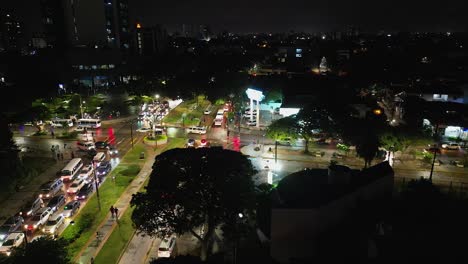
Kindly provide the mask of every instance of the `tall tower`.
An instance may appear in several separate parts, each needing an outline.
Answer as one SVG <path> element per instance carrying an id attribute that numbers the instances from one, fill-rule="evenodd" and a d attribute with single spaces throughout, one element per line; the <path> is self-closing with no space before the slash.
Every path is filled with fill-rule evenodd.
<path id="1" fill-rule="evenodd" d="M 107 43 L 111 46 L 120 48 L 125 50 L 130 48 L 129 18 L 128 9 L 128 0 L 103 0 L 104 2 L 105 25 L 106 31 L 106 35 Z"/>
<path id="2" fill-rule="evenodd" d="M 23 47 L 23 37 L 22 24 L 11 12 L 7 11 L 8 12 L 0 12 L 0 50 L 13 51 L 20 51 Z"/>

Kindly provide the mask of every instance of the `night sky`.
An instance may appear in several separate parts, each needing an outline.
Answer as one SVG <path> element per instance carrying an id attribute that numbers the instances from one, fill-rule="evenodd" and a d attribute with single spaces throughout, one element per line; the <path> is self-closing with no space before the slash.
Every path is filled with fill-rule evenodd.
<path id="1" fill-rule="evenodd" d="M 468 31 L 468 19 L 466 15 L 468 8 L 468 0 L 446 0 L 437 2 L 418 0 L 324 0 L 238 0 L 234 1 L 218 0 L 175 0 L 171 1 L 149 0 L 129 0 L 132 15 L 146 25 L 163 24 L 171 31 L 180 30 L 182 24 L 209 24 L 215 32 L 224 29 L 236 32 L 281 32 L 293 30 L 310 32 L 342 30 L 348 25 L 354 25 L 365 31 L 461 31 Z M 30 31 L 39 31 L 35 27 L 40 26 L 40 15 L 39 0 L 8 0 L 2 1 L 3 7 L 22 7 L 18 12 L 25 22 L 32 21 Z"/>
<path id="2" fill-rule="evenodd" d="M 451 0 L 439 1 L 435 5 L 434 1 L 410 0 L 319 0 L 240 0 L 232 1 L 210 0 L 183 0 L 167 1 L 131 0 L 136 10 L 141 16 L 142 21 L 170 25 L 175 25 L 184 23 L 205 24 L 211 24 L 215 30 L 226 29 L 239 32 L 278 31 L 323 31 L 340 30 L 347 25 L 356 25 L 365 30 L 373 31 L 384 30 L 410 31 L 417 30 L 431 31 L 468 30 L 468 20 L 466 16 L 468 5 L 467 0 Z"/>

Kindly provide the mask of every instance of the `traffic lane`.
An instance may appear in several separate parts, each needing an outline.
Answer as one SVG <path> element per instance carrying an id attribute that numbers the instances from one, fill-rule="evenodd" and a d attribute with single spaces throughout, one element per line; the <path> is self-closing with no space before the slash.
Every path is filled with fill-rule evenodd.
<path id="1" fill-rule="evenodd" d="M 278 180 L 292 173 L 308 168 L 321 168 L 325 169 L 329 167 L 329 162 L 321 161 L 294 161 L 278 159 L 275 166 L 275 162 L 274 158 L 268 159 L 251 157 L 250 159 L 255 169 L 256 169 L 266 175 L 267 171 L 272 171 L 278 176 Z M 444 182 L 468 183 L 467 171 L 462 170 L 456 171 L 437 171 L 437 167 L 433 175 L 433 179 Z M 431 171 L 423 168 L 407 168 L 409 169 L 394 168 L 395 173 L 395 177 L 414 179 L 418 179 L 421 177 L 428 178 Z M 363 166 L 343 164 L 353 169 L 362 169 Z"/>

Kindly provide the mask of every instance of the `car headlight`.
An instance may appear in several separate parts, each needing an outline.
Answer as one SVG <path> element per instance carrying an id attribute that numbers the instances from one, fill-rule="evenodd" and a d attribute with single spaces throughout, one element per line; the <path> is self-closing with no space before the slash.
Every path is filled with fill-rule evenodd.
<path id="1" fill-rule="evenodd" d="M 44 229 L 43 227 L 42 232 L 46 232 L 45 227 Z"/>
<path id="2" fill-rule="evenodd" d="M 28 225 L 24 225 L 24 228 L 27 229 L 28 227 Z"/>
<path id="3" fill-rule="evenodd" d="M 34 223 L 33 228 L 36 229 L 37 227 L 36 223 L 35 225 Z"/>
<path id="4" fill-rule="evenodd" d="M 44 196 L 41 194 L 38 196 L 41 198 Z"/>

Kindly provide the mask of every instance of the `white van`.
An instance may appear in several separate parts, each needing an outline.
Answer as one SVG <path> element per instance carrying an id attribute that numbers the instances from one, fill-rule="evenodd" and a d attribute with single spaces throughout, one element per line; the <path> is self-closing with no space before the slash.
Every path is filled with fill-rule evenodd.
<path id="1" fill-rule="evenodd" d="M 206 127 L 195 126 L 187 128 L 187 133 L 204 134 L 206 134 L 207 130 L 206 132 Z"/>
<path id="2" fill-rule="evenodd" d="M 103 152 L 98 152 L 93 158 L 93 162 L 97 165 L 95 166 L 99 166 L 101 162 L 105 160 L 106 158 L 106 154 Z"/>
<path id="3" fill-rule="evenodd" d="M 170 258 L 173 252 L 176 242 L 176 238 L 175 236 L 172 236 L 165 238 L 162 240 L 158 249 L 158 258 Z"/>
<path id="4" fill-rule="evenodd" d="M 60 174 L 61 176 L 62 181 L 69 181 L 75 178 L 83 166 L 83 163 L 81 158 L 74 158 L 62 169 Z"/>

